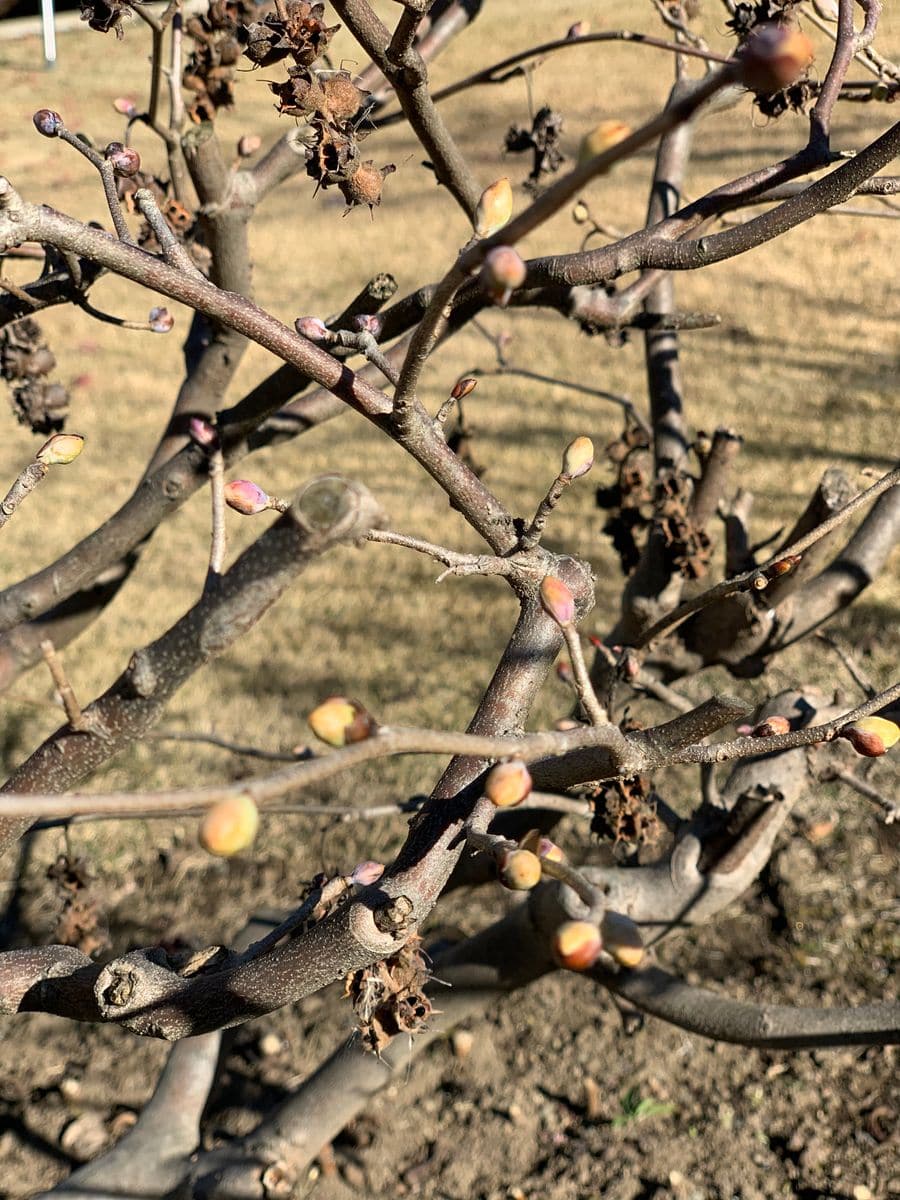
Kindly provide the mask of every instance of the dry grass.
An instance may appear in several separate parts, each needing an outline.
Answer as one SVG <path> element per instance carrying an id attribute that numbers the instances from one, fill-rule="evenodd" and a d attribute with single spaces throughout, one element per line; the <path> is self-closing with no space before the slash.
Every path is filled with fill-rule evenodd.
<path id="1" fill-rule="evenodd" d="M 744 433 L 741 480 L 757 494 L 754 533 L 763 536 L 790 520 L 827 464 L 837 462 L 862 484 L 861 467 L 884 464 L 897 452 L 893 403 L 898 335 L 887 299 L 895 227 L 890 222 L 825 217 L 742 259 L 678 279 L 680 305 L 722 312 L 722 327 L 683 338 L 689 415 L 698 428 L 725 422 Z M 290 746 L 306 738 L 303 714 L 322 696 L 338 688 L 358 695 L 386 720 L 464 726 L 510 629 L 514 605 L 499 581 L 447 581 L 435 590 L 433 565 L 392 547 L 342 550 L 314 568 L 261 626 L 184 688 L 171 707 L 170 726 L 220 732 L 271 746 Z M 88 450 L 75 468 L 54 473 L 4 533 L 6 578 L 12 580 L 54 558 L 128 497 L 169 411 L 181 374 L 179 334 L 187 329 L 188 313 L 177 310 L 177 330 L 167 339 L 114 330 L 68 309 L 41 318 L 74 395 L 72 426 L 88 436 Z M 393 271 L 403 292 L 439 275 L 467 235 L 465 220 L 426 170 L 411 135 L 395 127 L 369 141 L 370 154 L 399 166 L 373 222 L 362 210 L 341 219 L 341 200 L 298 177 L 265 203 L 253 230 L 257 299 L 281 317 L 335 311 L 374 271 Z M 39 71 L 36 41 L 2 46 L 4 168 L 29 198 L 46 200 L 81 218 L 104 217 L 98 181 L 82 158 L 34 134 L 29 116 L 39 104 L 55 108 L 101 143 L 119 133 L 113 97 L 139 93 L 148 39 L 136 25 L 121 43 L 86 31 L 64 37 L 57 71 Z M 506 377 L 483 381 L 470 406 L 489 483 L 515 512 L 531 512 L 570 437 L 587 432 L 602 446 L 619 428 L 617 411 L 563 389 Z M 88 699 L 117 675 L 134 647 L 154 637 L 195 600 L 205 571 L 209 497 L 201 493 L 157 533 L 128 585 L 103 617 L 65 656 L 78 694 Z M 286 446 L 260 454 L 243 471 L 279 494 L 325 468 L 364 478 L 402 531 L 476 549 L 478 541 L 427 478 L 356 415 L 350 414 Z M 670 82 L 670 59 L 650 50 L 611 45 L 600 54 L 578 48 L 547 62 L 535 77 L 534 96 L 565 113 L 565 149 L 573 154 L 582 133 L 607 114 L 636 123 L 660 107 Z M 641 340 L 615 350 L 546 314 L 495 312 L 484 320 L 493 331 L 511 330 L 515 363 L 542 373 L 586 381 L 645 402 Z M 804 121 L 790 117 L 766 128 L 744 103 L 699 128 L 689 194 L 795 149 L 805 134 Z M 454 44 L 432 71 L 436 84 L 452 80 L 504 52 L 559 33 L 583 14 L 576 4 L 541 2 L 527 7 L 489 4 L 473 30 Z M 445 106 L 448 123 L 485 184 L 503 172 L 521 179 L 526 168 L 499 150 L 508 125 L 527 118 L 524 85 L 514 82 L 458 97 Z M 598 603 L 589 626 L 607 629 L 621 580 L 588 484 L 572 489 L 552 523 L 551 543 L 590 558 L 598 576 Z M 192 783 L 233 769 L 218 753 L 156 743 L 121 757 L 95 785 Z M 59 723 L 47 679 L 39 670 L 21 681 L 7 700 L 6 765 L 10 766 Z M 651 158 L 645 153 L 590 189 L 589 203 L 605 220 L 629 230 L 641 223 Z M 869 591 L 852 628 L 881 632 L 871 670 L 884 679 L 896 651 L 896 568 Z M 462 370 L 491 364 L 491 347 L 471 330 L 442 349 L 426 372 L 422 398 L 435 406 Z M 238 109 L 220 122 L 226 144 L 250 130 L 268 139 L 281 129 L 261 73 L 240 76 Z M 430 763 L 373 768 L 353 785 L 335 784 L 328 793 L 380 795 L 429 787 Z M 853 145 L 883 129 L 892 114 L 877 106 L 851 106 L 838 113 L 836 145 Z M 111 311 L 139 317 L 156 299 L 121 281 L 106 278 L 94 289 L 93 302 Z M 765 679 L 743 688 L 760 692 L 812 671 L 828 683 L 836 668 L 799 653 L 783 657 Z M 528 253 L 575 248 L 581 233 L 565 212 L 528 240 Z M 31 434 L 8 419 L 0 464 L 10 479 L 35 446 Z M 224 406 L 272 367 L 264 351 L 251 347 Z M 535 720 L 556 716 L 568 701 L 558 684 L 548 684 Z M 231 549 L 238 550 L 259 528 L 230 514 Z M 594 27 L 618 24 L 623 6 L 608 1 L 594 6 Z M 884 46 L 900 44 L 900 17 L 886 14 Z M 652 14 L 632 4 L 631 27 L 653 29 Z M 355 63 L 359 56 L 341 33 L 334 57 Z M 157 147 L 144 135 L 138 146 L 150 160 Z"/>

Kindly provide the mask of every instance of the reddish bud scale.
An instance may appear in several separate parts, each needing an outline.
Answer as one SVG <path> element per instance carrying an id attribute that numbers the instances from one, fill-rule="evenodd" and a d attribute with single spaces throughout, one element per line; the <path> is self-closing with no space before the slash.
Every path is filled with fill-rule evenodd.
<path id="1" fill-rule="evenodd" d="M 270 503 L 270 497 L 252 481 L 246 480 L 235 480 L 226 484 L 224 490 L 226 504 L 234 510 L 244 515 L 251 516 L 266 510 Z"/>
<path id="2" fill-rule="evenodd" d="M 517 760 L 499 763 L 490 770 L 485 781 L 485 794 L 497 808 L 513 807 L 521 803 L 530 793 L 532 786 L 531 776 L 524 763 Z"/>
<path id="3" fill-rule="evenodd" d="M 856 721 L 842 728 L 837 735 L 849 741 L 858 754 L 868 757 L 879 757 L 884 754 L 900 740 L 900 726 L 888 719 L 876 716 L 870 716 Z"/>
<path id="4" fill-rule="evenodd" d="M 597 926 L 587 921 L 573 920 L 564 923 L 558 927 L 554 936 L 553 947 L 554 956 L 561 966 L 574 971 L 586 971 L 596 963 L 603 948 L 600 932 Z"/>
<path id="5" fill-rule="evenodd" d="M 794 569 L 802 559 L 802 555 L 790 555 L 777 561 L 768 568 L 767 573 L 770 579 L 775 579 L 788 573 Z"/>
<path id="6" fill-rule="evenodd" d="M 466 397 L 474 390 L 477 385 L 477 380 L 472 377 L 463 377 L 457 381 L 450 394 L 451 398 L 457 401 Z"/>
<path id="7" fill-rule="evenodd" d="M 777 736 L 790 732 L 791 725 L 789 719 L 783 716 L 776 715 L 766 719 L 765 721 L 754 727 L 750 731 L 750 737 L 763 738 Z"/>
<path id="8" fill-rule="evenodd" d="M 553 576 L 548 575 L 544 577 L 540 586 L 540 597 L 543 608 L 553 620 L 561 626 L 566 626 L 574 623 L 575 613 L 575 607 L 574 598 L 570 590 L 564 582 Z"/>
<path id="9" fill-rule="evenodd" d="M 59 113 L 48 109 L 41 109 L 35 112 L 32 119 L 35 127 L 39 133 L 46 137 L 57 137 L 64 127 L 63 121 Z"/>

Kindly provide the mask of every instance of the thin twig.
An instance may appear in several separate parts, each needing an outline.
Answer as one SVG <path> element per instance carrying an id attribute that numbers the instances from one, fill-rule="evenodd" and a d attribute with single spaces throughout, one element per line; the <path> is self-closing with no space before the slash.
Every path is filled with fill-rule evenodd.
<path id="1" fill-rule="evenodd" d="M 66 713 L 71 728 L 78 732 L 82 732 L 88 728 L 81 708 L 65 671 L 63 663 L 56 650 L 52 640 L 46 639 L 41 642 L 40 648 Z"/>
<path id="2" fill-rule="evenodd" d="M 895 800 L 889 799 L 871 784 L 853 772 L 847 771 L 832 767 L 827 769 L 821 776 L 823 781 L 833 781 L 842 782 L 879 807 L 884 813 L 884 823 L 890 825 L 900 819 L 900 804 Z"/>
<path id="3" fill-rule="evenodd" d="M 212 588 L 221 577 L 226 553 L 227 541 L 225 514 L 224 472 L 225 468 L 224 455 L 220 445 L 216 444 L 209 452 L 209 474 L 211 494 L 211 531 L 209 565 L 205 588 Z"/>
<path id="4" fill-rule="evenodd" d="M 575 624 L 567 624 L 561 627 L 572 663 L 575 688 L 580 704 L 593 726 L 604 726 L 609 724 L 608 712 L 598 698 L 593 686 L 584 656 L 580 635 Z"/>

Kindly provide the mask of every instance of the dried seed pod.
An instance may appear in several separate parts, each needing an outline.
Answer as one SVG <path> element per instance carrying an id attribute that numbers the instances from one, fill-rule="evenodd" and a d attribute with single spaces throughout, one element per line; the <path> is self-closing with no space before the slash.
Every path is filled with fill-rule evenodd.
<path id="1" fill-rule="evenodd" d="M 46 465 L 67 465 L 80 455 L 83 449 L 85 440 L 82 435 L 74 434 L 55 434 L 42 445 L 35 455 L 35 460 Z"/>
<path id="2" fill-rule="evenodd" d="M 485 794 L 497 808 L 512 807 L 518 805 L 530 794 L 532 786 L 531 776 L 525 764 L 519 760 L 498 763 L 489 771 L 485 782 Z"/>
<path id="3" fill-rule="evenodd" d="M 270 505 L 270 496 L 250 480 L 235 480 L 225 484 L 224 493 L 226 504 L 235 511 L 248 516 L 255 515 L 268 509 Z"/>
<path id="4" fill-rule="evenodd" d="M 850 723 L 839 731 L 838 736 L 847 739 L 859 754 L 869 757 L 879 757 L 884 754 L 900 740 L 900 727 L 893 721 L 879 716 L 869 716 Z"/>
<path id="5" fill-rule="evenodd" d="M 384 178 L 395 171 L 395 167 L 391 164 L 379 169 L 372 160 L 366 160 L 346 179 L 339 181 L 338 185 L 350 208 L 364 203 L 372 210 L 381 203 Z"/>
<path id="6" fill-rule="evenodd" d="M 230 857 L 248 848 L 254 841 L 258 831 L 259 813 L 254 801 L 249 795 L 243 794 L 220 801 L 208 810 L 201 823 L 198 836 L 201 844 L 209 853 L 221 857 Z"/>
<path id="7" fill-rule="evenodd" d="M 513 198 L 511 184 L 506 176 L 488 186 L 482 194 L 477 205 L 474 226 L 476 236 L 481 239 L 488 238 L 500 230 L 511 218 L 513 206 Z"/>
<path id="8" fill-rule="evenodd" d="M 351 743 L 364 740 L 377 731 L 377 724 L 365 708 L 357 701 L 340 696 L 333 696 L 315 708 L 308 716 L 307 720 L 315 735 L 321 740 L 334 747 L 339 748 Z"/>
<path id="9" fill-rule="evenodd" d="M 815 58 L 811 40 L 792 22 L 773 22 L 757 26 L 735 55 L 740 67 L 741 81 L 752 91 L 766 95 L 782 91 L 802 78 Z"/>
<path id="10" fill-rule="evenodd" d="M 600 927 L 600 933 L 604 948 L 621 967 L 636 968 L 644 957 L 644 947 L 639 928 L 631 919 L 623 914 L 607 910 L 603 917 Z"/>
<path id="11" fill-rule="evenodd" d="M 553 949 L 554 956 L 561 966 L 574 971 L 586 971 L 596 963 L 603 948 L 600 932 L 597 926 L 588 921 L 570 920 L 559 926 L 554 936 Z"/>
<path id="12" fill-rule="evenodd" d="M 353 119 L 362 107 L 369 94 L 353 84 L 348 73 L 340 73 L 324 81 L 322 88 L 323 98 L 322 112 L 335 123 L 344 124 Z"/>
<path id="13" fill-rule="evenodd" d="M 571 625 L 575 618 L 575 604 L 573 595 L 567 585 L 561 580 L 553 576 L 547 575 L 542 581 L 540 587 L 540 597 L 543 608 L 554 621 L 561 626 Z"/>
<path id="14" fill-rule="evenodd" d="M 141 165 L 140 156 L 136 150 L 119 142 L 110 142 L 104 150 L 104 156 L 112 165 L 117 175 L 131 178 L 139 172 Z"/>
<path id="15" fill-rule="evenodd" d="M 594 464 L 594 448 L 592 440 L 584 435 L 573 440 L 567 447 L 563 455 L 562 468 L 562 473 L 572 479 L 578 478 L 586 474 Z"/>
<path id="16" fill-rule="evenodd" d="M 501 883 L 510 890 L 531 890 L 541 881 L 541 860 L 531 851 L 523 849 L 516 849 L 503 853 L 498 860 L 498 872 Z"/>

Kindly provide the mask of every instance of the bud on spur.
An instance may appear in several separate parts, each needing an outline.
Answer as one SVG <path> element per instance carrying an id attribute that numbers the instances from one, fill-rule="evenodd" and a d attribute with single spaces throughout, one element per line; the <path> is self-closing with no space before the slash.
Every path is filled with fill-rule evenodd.
<path id="1" fill-rule="evenodd" d="M 501 307 L 507 304 L 513 291 L 522 286 L 526 279 L 527 271 L 525 264 L 515 249 L 508 246 L 496 246 L 486 255 L 480 274 L 481 283 L 493 301 Z"/>
<path id="2" fill-rule="evenodd" d="M 36 461 L 48 466 L 59 465 L 67 465 L 80 455 L 84 446 L 84 436 L 76 434 L 55 434 L 42 445 L 35 456 Z"/>
<path id="3" fill-rule="evenodd" d="M 847 740 L 859 754 L 869 757 L 879 757 L 884 754 L 900 740 L 900 726 L 888 719 L 876 716 L 869 716 L 855 721 L 845 726 L 839 731 L 838 736 Z"/>
<path id="4" fill-rule="evenodd" d="M 559 926 L 554 936 L 553 948 L 554 956 L 561 966 L 574 971 L 586 971 L 596 963 L 604 946 L 598 927 L 588 921 L 570 920 Z"/>
<path id="5" fill-rule="evenodd" d="M 258 830 L 259 814 L 254 800 L 249 795 L 244 794 L 219 801 L 208 810 L 200 825 L 199 838 L 201 845 L 211 854 L 221 857 L 230 857 L 248 848 L 254 841 Z"/>
<path id="6" fill-rule="evenodd" d="M 151 331 L 155 333 L 162 334 L 170 332 L 174 325 L 174 318 L 165 307 L 158 306 L 151 309 L 148 315 L 148 324 Z"/>
<path id="7" fill-rule="evenodd" d="M 562 468 L 562 473 L 570 479 L 576 479 L 586 474 L 592 467 L 594 460 L 594 447 L 591 439 L 584 435 L 573 440 L 567 447 L 563 455 Z"/>
<path id="8" fill-rule="evenodd" d="M 565 583 L 556 577 L 548 575 L 544 577 L 540 586 L 540 597 L 542 606 L 549 616 L 561 626 L 571 625 L 574 621 L 575 615 L 575 604 L 573 595 Z"/>
<path id="9" fill-rule="evenodd" d="M 189 421 L 189 433 L 192 441 L 205 448 L 215 448 L 218 444 L 218 437 L 216 429 L 211 423 L 200 417 L 191 417 Z"/>
<path id="10" fill-rule="evenodd" d="M 246 516 L 255 515 L 268 509 L 270 505 L 270 497 L 252 481 L 246 480 L 236 480 L 225 484 L 224 493 L 226 504 L 234 510 Z"/>
<path id="11" fill-rule="evenodd" d="M 316 317 L 306 316 L 295 319 L 294 325 L 297 332 L 312 342 L 320 342 L 327 339 L 330 331 L 322 320 Z"/>
<path id="12" fill-rule="evenodd" d="M 525 764 L 517 759 L 500 763 L 490 769 L 485 782 L 485 794 L 497 808 L 518 806 L 529 794 L 532 787 L 531 776 Z"/>
<path id="13" fill-rule="evenodd" d="M 315 735 L 327 744 L 337 748 L 356 742 L 364 740 L 377 731 L 377 724 L 365 708 L 355 700 L 339 696 L 335 696 L 328 699 L 314 709 L 307 718 L 309 724 Z"/>
<path id="14" fill-rule="evenodd" d="M 541 860 L 531 851 L 523 849 L 516 849 L 503 853 L 498 860 L 498 870 L 500 882 L 509 890 L 531 890 L 541 881 Z"/>
<path id="15" fill-rule="evenodd" d="M 46 137 L 57 137 L 65 125 L 59 113 L 48 109 L 41 109 L 35 112 L 32 119 L 35 127 L 39 133 Z"/>
<path id="16" fill-rule="evenodd" d="M 116 174 L 126 177 L 134 176 L 140 170 L 141 164 L 140 156 L 134 149 L 119 142 L 110 142 L 104 150 L 104 157 L 111 163 Z"/>
<path id="17" fill-rule="evenodd" d="M 478 238 L 483 239 L 490 237 L 508 223 L 512 214 L 513 202 L 512 188 L 508 178 L 504 177 L 493 183 L 482 193 L 476 209 L 475 220 L 475 233 Z"/>

